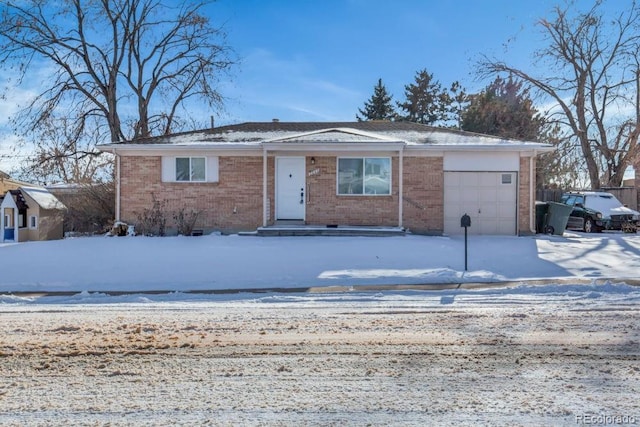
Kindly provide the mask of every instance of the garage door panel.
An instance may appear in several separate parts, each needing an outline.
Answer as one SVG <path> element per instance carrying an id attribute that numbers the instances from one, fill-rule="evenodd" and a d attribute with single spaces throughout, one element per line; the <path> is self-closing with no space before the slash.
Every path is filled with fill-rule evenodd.
<path id="1" fill-rule="evenodd" d="M 446 234 L 460 234 L 464 232 L 464 228 L 460 227 L 460 217 L 466 213 L 471 217 L 471 226 L 468 230 L 470 234 L 501 234 L 512 235 L 516 233 L 517 205 L 517 174 L 512 172 L 445 172 L 444 207 L 444 228 Z"/>
<path id="2" fill-rule="evenodd" d="M 476 184 L 476 185 L 484 187 L 495 187 L 496 185 L 496 175 L 491 173 L 481 173 L 476 175 L 478 175 L 478 180 Z"/>
<path id="3" fill-rule="evenodd" d="M 466 173 L 464 174 L 460 174 L 460 178 L 459 181 L 460 185 L 467 187 L 476 186 L 478 182 L 479 176 L 478 178 L 478 173 Z"/>
<path id="4" fill-rule="evenodd" d="M 498 201 L 498 197 L 497 192 L 495 186 L 489 188 L 481 187 L 477 189 L 477 195 L 476 197 L 479 202 L 484 203 L 495 203 Z"/>

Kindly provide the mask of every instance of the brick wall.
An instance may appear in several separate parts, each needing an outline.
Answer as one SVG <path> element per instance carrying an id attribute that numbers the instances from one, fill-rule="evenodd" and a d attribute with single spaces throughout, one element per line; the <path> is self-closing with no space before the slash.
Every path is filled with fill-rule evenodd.
<path id="1" fill-rule="evenodd" d="M 193 211 L 200 212 L 195 228 L 213 229 L 225 231 L 253 230 L 262 225 L 262 157 L 219 157 L 219 183 L 162 183 L 161 178 L 161 157 L 144 157 L 122 156 L 121 161 L 121 220 L 134 225 L 145 208 L 151 208 L 153 197 L 165 203 L 165 209 L 168 227 L 174 227 L 173 214 L 183 208 L 188 212 Z"/>
<path id="2" fill-rule="evenodd" d="M 262 177 L 263 173 L 262 157 L 219 157 L 219 183 L 161 183 L 161 158 L 124 156 L 121 160 L 121 220 L 134 225 L 145 208 L 151 208 L 153 197 L 164 202 L 168 227 L 174 226 L 173 213 L 181 209 L 200 212 L 196 228 L 227 231 L 253 230 L 262 225 L 263 219 Z M 337 158 L 333 156 L 316 156 L 314 165 L 309 155 L 306 159 L 307 189 L 306 223 L 315 225 L 336 224 L 345 225 L 398 226 L 399 165 L 397 156 L 392 158 L 392 196 L 338 196 L 336 191 L 337 179 Z M 404 181 L 403 226 L 416 233 L 441 234 L 443 229 L 444 189 L 443 159 L 439 157 L 404 157 L 403 173 Z M 520 159 L 518 228 L 520 234 L 528 234 L 530 229 L 530 166 L 528 157 Z M 268 224 L 273 224 L 275 217 L 275 157 L 268 157 Z"/>
<path id="3" fill-rule="evenodd" d="M 519 206 L 518 207 L 518 235 L 528 235 L 532 234 L 530 225 L 531 213 L 531 191 L 536 191 L 531 189 L 535 189 L 535 182 L 531 184 L 530 163 L 530 157 L 520 157 L 520 165 L 518 197 Z M 534 160 L 534 170 L 535 168 L 535 158 Z"/>
<path id="4" fill-rule="evenodd" d="M 331 224 L 373 226 L 398 226 L 398 157 L 392 157 L 392 194 L 375 196 L 361 195 L 337 195 L 337 157 L 333 156 L 321 157 L 315 156 L 315 164 L 311 164 L 309 156 L 306 161 L 307 177 L 307 195 L 306 220 L 307 224 L 322 225 Z"/>
<path id="5" fill-rule="evenodd" d="M 433 234 L 442 234 L 444 222 L 444 190 L 443 157 L 404 157 L 403 173 L 404 177 L 403 188 L 404 197 L 403 210 L 403 226 L 416 233 Z"/>

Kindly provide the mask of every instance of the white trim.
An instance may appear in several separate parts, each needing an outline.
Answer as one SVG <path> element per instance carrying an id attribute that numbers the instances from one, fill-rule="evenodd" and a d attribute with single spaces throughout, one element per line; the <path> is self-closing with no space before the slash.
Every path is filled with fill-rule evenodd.
<path id="1" fill-rule="evenodd" d="M 121 160 L 120 156 L 116 154 L 114 149 L 113 155 L 114 154 L 116 158 L 116 184 L 115 205 L 116 203 L 115 210 L 115 221 L 120 223 L 121 203 Z"/>
<path id="2" fill-rule="evenodd" d="M 268 159 L 267 150 L 264 146 L 263 153 L 263 227 L 267 227 L 268 218 L 268 214 L 267 210 L 269 209 L 268 198 L 268 181 L 267 177 L 268 173 Z"/>
<path id="3" fill-rule="evenodd" d="M 28 228 L 30 229 L 37 230 L 38 228 L 38 216 L 36 215 L 29 215 L 28 224 Z M 32 225 L 32 222 L 36 224 Z"/>
<path id="4" fill-rule="evenodd" d="M 316 135 L 322 135 L 322 134 L 335 132 L 358 136 L 370 139 L 371 142 L 381 141 L 386 142 L 398 142 L 404 144 L 404 142 L 396 138 L 391 138 L 384 135 L 372 133 L 351 128 L 327 128 L 318 130 L 300 133 L 288 136 L 273 138 L 262 141 L 262 143 L 270 143 L 294 140 Z"/>

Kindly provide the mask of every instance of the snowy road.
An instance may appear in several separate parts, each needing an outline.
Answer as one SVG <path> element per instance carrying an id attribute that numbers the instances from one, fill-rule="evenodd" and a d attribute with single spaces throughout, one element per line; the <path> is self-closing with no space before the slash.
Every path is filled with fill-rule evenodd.
<path id="1" fill-rule="evenodd" d="M 0 425 L 304 425 L 579 425 L 578 420 L 595 420 L 615 417 L 640 424 L 637 400 L 640 388 L 640 288 L 621 284 L 562 285 L 473 290 L 275 294 L 192 295 L 164 302 L 168 295 L 112 297 L 84 294 L 67 299 L 5 300 L 0 309 Z"/>

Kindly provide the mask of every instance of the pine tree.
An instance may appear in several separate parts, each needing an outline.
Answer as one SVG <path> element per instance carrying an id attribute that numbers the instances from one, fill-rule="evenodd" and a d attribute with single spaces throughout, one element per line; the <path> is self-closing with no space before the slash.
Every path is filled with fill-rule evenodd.
<path id="1" fill-rule="evenodd" d="M 529 90 L 523 86 L 523 82 L 514 80 L 511 76 L 507 81 L 498 77 L 481 92 L 469 97 L 471 103 L 461 112 L 461 126 L 463 130 L 515 139 L 522 139 L 532 141 L 538 141 L 542 134 L 545 123 L 544 119 L 538 112 L 529 96 Z"/>
<path id="2" fill-rule="evenodd" d="M 388 93 L 386 88 L 383 84 L 381 79 L 379 79 L 377 84 L 374 88 L 374 93 L 369 100 L 365 102 L 364 109 L 359 109 L 360 115 L 356 115 L 357 121 L 384 120 L 393 120 L 397 116 L 392 103 L 392 96 Z"/>
<path id="3" fill-rule="evenodd" d="M 453 118 L 451 114 L 455 111 L 454 104 L 456 96 L 464 96 L 464 91 L 460 88 L 459 83 L 455 82 L 451 89 L 451 94 L 445 89 L 443 89 L 441 83 L 434 79 L 433 73 L 428 73 L 426 69 L 417 72 L 415 76 L 415 82 L 405 86 L 405 102 L 398 102 L 398 107 L 406 113 L 401 115 L 402 119 L 413 122 L 430 125 L 448 125 Z"/>
<path id="4" fill-rule="evenodd" d="M 534 106 L 529 94 L 528 88 L 524 87 L 523 82 L 515 80 L 510 76 L 507 81 L 498 77 L 481 92 L 469 97 L 470 104 L 461 112 L 461 126 L 463 130 L 513 139 L 518 139 L 548 143 L 557 147 L 558 151 L 542 155 L 537 158 L 536 177 L 537 188 L 541 188 L 548 184 L 554 183 L 561 186 L 570 186 L 579 180 L 577 158 L 574 151 L 567 143 L 567 139 L 558 125 L 547 121 Z"/>

